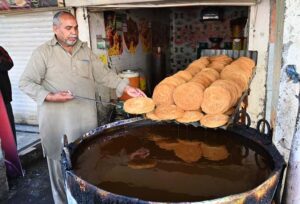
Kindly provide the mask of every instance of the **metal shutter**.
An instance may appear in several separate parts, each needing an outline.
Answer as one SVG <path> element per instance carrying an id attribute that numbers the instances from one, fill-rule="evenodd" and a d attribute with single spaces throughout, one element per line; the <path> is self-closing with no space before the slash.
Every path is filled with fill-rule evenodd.
<path id="1" fill-rule="evenodd" d="M 12 106 L 14 113 L 16 123 L 37 124 L 37 104 L 30 98 L 19 90 L 18 85 L 19 79 L 25 68 L 33 50 L 46 41 L 52 38 L 53 34 L 52 29 L 52 24 L 53 12 L 46 12 L 6 15 L 0 15 L 0 44 L 8 51 L 14 62 L 14 66 L 9 73 L 12 86 L 13 98 Z"/>
<path id="2" fill-rule="evenodd" d="M 155 7 L 153 8 L 162 7 L 168 7 L 189 6 L 210 5 L 223 6 L 227 5 L 234 6 L 249 6 L 257 4 L 260 0 L 184 0 L 129 0 L 89 0 L 85 1 L 79 0 L 65 0 L 65 5 L 69 7 L 92 6 L 90 7 L 97 6 L 95 7 L 110 8 L 126 8 Z"/>

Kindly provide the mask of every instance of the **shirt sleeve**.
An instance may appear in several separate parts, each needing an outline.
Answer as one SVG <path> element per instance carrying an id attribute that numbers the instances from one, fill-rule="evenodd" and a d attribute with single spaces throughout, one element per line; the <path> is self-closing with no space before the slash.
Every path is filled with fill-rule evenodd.
<path id="1" fill-rule="evenodd" d="M 91 52 L 92 69 L 93 73 L 94 80 L 98 83 L 103 85 L 107 87 L 116 89 L 116 94 L 119 98 L 121 96 L 125 88 L 129 83 L 129 80 L 120 78 L 114 71 L 110 69 L 99 60 L 95 54 Z"/>
<path id="2" fill-rule="evenodd" d="M 10 70 L 13 66 L 14 64 L 11 58 L 7 52 L 4 48 L 0 46 L 0 71 L 6 71 Z"/>
<path id="3" fill-rule="evenodd" d="M 45 58 L 42 53 L 37 50 L 33 52 L 33 53 L 23 73 L 20 78 L 19 84 L 19 88 L 25 93 L 29 96 L 40 105 L 43 103 L 46 97 L 50 92 L 45 89 L 41 84 L 45 76 L 46 70 Z"/>

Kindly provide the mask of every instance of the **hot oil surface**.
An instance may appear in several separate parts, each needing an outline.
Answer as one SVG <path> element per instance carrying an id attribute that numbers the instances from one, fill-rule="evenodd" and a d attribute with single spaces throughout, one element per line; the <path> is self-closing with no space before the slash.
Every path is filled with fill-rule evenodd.
<path id="1" fill-rule="evenodd" d="M 102 133 L 96 138 L 83 144 L 75 154 L 72 159 L 74 171 L 81 178 L 102 189 L 113 193 L 137 198 L 149 201 L 169 202 L 198 201 L 217 198 L 247 191 L 256 187 L 267 179 L 271 171 L 272 164 L 263 151 L 250 149 L 253 144 L 240 136 L 221 130 L 215 130 L 196 128 L 189 126 L 181 126 L 174 124 L 128 127 Z"/>

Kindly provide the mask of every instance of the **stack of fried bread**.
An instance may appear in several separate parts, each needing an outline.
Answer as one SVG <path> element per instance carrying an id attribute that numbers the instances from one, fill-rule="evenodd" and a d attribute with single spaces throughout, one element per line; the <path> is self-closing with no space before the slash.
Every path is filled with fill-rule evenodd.
<path id="1" fill-rule="evenodd" d="M 202 57 L 194 61 L 184 70 L 178 72 L 162 80 L 155 88 L 153 92 L 152 98 L 156 108 L 152 112 L 147 112 L 146 117 L 153 120 L 175 120 L 182 123 L 200 122 L 202 126 L 213 128 L 225 125 L 228 122 L 229 118 L 243 93 L 248 87 L 256 63 L 251 59 L 247 57 L 241 57 L 235 60 L 225 55 L 217 55 L 219 56 Z"/>

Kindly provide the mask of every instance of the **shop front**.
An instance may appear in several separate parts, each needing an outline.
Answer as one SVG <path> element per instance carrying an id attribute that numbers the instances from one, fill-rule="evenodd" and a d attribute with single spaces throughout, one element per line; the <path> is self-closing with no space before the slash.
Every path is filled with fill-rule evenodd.
<path id="1" fill-rule="evenodd" d="M 52 29 L 52 21 L 54 13 L 60 9 L 62 5 L 56 1 L 41 0 L 41 1 L 22 1 L 4 1 L 6 0 L 0 2 L 0 44 L 8 51 L 14 62 L 14 67 L 9 72 L 10 79 L 12 86 L 12 92 L 13 96 L 12 107 L 14 112 L 16 124 L 18 123 L 37 125 L 36 103 L 18 89 L 18 84 L 19 79 L 25 68 L 33 50 L 46 41 L 52 38 L 53 34 Z"/>

